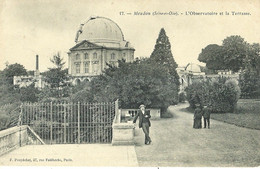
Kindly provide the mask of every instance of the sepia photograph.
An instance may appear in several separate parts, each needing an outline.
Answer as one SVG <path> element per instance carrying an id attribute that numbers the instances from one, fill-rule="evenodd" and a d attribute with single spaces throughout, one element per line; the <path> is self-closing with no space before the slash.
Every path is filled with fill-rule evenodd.
<path id="1" fill-rule="evenodd" d="M 154 168 L 175 167 L 260 167 L 260 0 L 103 0 L 0 0 L 0 168 L 21 167 L 85 167 L 146 167 Z"/>

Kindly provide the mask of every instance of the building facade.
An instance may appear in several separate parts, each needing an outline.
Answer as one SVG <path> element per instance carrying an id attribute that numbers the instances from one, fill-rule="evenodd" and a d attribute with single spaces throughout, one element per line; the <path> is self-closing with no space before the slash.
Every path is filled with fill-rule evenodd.
<path id="1" fill-rule="evenodd" d="M 68 53 L 68 64 L 69 74 L 72 79 L 72 83 L 76 84 L 84 80 L 90 80 L 94 76 L 100 75 L 105 68 L 109 68 L 107 64 L 117 66 L 119 60 L 123 59 L 127 62 L 132 62 L 134 59 L 134 52 L 135 50 L 128 41 L 125 41 L 123 33 L 119 26 L 113 21 L 107 18 L 101 17 L 91 17 L 86 23 L 82 24 L 76 34 L 75 42 L 77 43 L 72 47 Z"/>

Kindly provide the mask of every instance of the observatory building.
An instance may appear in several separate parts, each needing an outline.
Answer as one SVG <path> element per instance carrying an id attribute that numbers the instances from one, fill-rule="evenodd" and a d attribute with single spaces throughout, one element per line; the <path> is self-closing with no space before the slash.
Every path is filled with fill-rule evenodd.
<path id="1" fill-rule="evenodd" d="M 127 62 L 132 62 L 134 59 L 134 53 L 135 49 L 131 46 L 130 42 L 126 41 L 124 37 L 123 33 L 119 26 L 113 21 L 107 18 L 103 17 L 92 17 L 85 23 L 81 24 L 79 29 L 76 34 L 75 42 L 75 46 L 72 47 L 68 53 L 68 64 L 69 74 L 72 78 L 73 83 L 76 84 L 84 80 L 90 80 L 94 76 L 100 75 L 104 69 L 108 67 L 107 63 L 112 65 L 117 66 L 119 60 L 123 59 Z"/>

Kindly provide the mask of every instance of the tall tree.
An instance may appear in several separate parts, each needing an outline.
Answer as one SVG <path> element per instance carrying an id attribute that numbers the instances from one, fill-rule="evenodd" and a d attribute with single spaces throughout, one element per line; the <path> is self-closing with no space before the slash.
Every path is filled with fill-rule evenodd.
<path id="1" fill-rule="evenodd" d="M 251 46 L 249 43 L 248 48 L 248 52 L 247 56 L 245 60 L 245 66 L 247 70 L 256 71 L 257 73 L 258 78 L 260 75 L 260 44 L 258 43 L 253 43 Z"/>
<path id="2" fill-rule="evenodd" d="M 168 36 L 167 36 L 165 31 L 163 27 L 160 31 L 159 35 L 157 40 L 153 51 L 150 57 L 151 61 L 157 64 L 166 68 L 175 80 L 177 85 L 179 77 L 176 71 L 176 69 L 178 66 L 173 57 L 173 55 L 171 51 L 171 44 L 170 44 Z"/>
<path id="3" fill-rule="evenodd" d="M 206 63 L 206 67 L 209 69 L 216 70 L 226 69 L 224 59 L 223 51 L 223 47 L 216 44 L 211 44 L 207 46 L 206 46 L 199 55 L 198 59 L 201 63 L 202 62 Z"/>
<path id="4" fill-rule="evenodd" d="M 61 57 L 59 52 L 56 52 L 58 53 L 54 55 L 53 58 L 50 59 L 50 61 L 54 64 L 55 68 L 62 69 L 65 63 L 63 60 L 63 58 Z"/>
<path id="5" fill-rule="evenodd" d="M 49 70 L 43 73 L 43 76 L 44 74 L 46 82 L 49 84 L 50 91 L 51 89 L 51 96 L 48 97 L 55 97 L 59 98 L 62 97 L 62 91 L 67 84 L 66 81 L 67 79 L 68 69 L 63 69 L 63 67 L 65 63 L 59 53 L 55 54 L 50 60 L 54 65 L 54 67 L 52 68 L 48 68 Z"/>
<path id="6" fill-rule="evenodd" d="M 224 39 L 222 44 L 224 53 L 224 60 L 226 67 L 235 72 L 239 71 L 242 68 L 244 68 L 244 59 L 246 58 L 247 52 L 247 43 L 241 36 L 235 35 L 237 36 L 231 36 Z"/>

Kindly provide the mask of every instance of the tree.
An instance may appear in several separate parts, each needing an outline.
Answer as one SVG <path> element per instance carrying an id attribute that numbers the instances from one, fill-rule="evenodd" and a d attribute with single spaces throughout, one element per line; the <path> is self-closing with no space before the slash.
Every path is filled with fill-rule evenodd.
<path id="1" fill-rule="evenodd" d="M 239 81 L 239 85 L 241 89 L 241 96 L 244 98 L 258 98 L 260 95 L 260 79 L 258 74 L 257 71 L 252 70 L 248 69 L 246 69 L 240 74 Z"/>
<path id="2" fill-rule="evenodd" d="M 252 45 L 248 44 L 248 53 L 246 58 L 245 59 L 245 66 L 247 70 L 256 71 L 257 73 L 258 78 L 260 75 L 260 44 L 258 43 L 253 43 Z"/>
<path id="3" fill-rule="evenodd" d="M 209 69 L 216 70 L 226 69 L 225 64 L 223 52 L 223 47 L 216 44 L 211 44 L 207 46 L 206 46 L 199 55 L 198 59 L 201 63 L 202 62 L 206 63 L 206 67 Z"/>
<path id="4" fill-rule="evenodd" d="M 63 57 L 62 59 L 59 52 L 53 56 L 54 57 L 49 60 L 54 64 L 55 68 L 62 69 L 65 63 L 63 60 Z"/>
<path id="5" fill-rule="evenodd" d="M 155 65 L 148 61 L 144 59 L 142 60 L 137 60 L 132 63 L 127 63 L 124 61 L 119 61 L 118 67 L 111 66 L 105 70 L 103 74 L 93 79 L 90 83 L 90 87 L 84 89 L 73 95 L 74 101 L 85 101 L 86 98 L 93 102 L 110 102 L 120 99 L 120 106 L 123 108 L 137 108 L 141 104 L 145 104 L 149 108 L 160 108 L 163 113 L 164 113 L 169 105 L 176 104 L 178 103 L 178 95 L 179 87 L 177 86 L 169 73 L 166 68 L 158 65 Z M 77 95 L 84 95 L 89 97 L 82 97 Z"/>
<path id="6" fill-rule="evenodd" d="M 168 72 L 172 75 L 172 78 L 174 78 L 177 85 L 179 85 L 179 77 L 176 71 L 176 69 L 178 66 L 173 57 L 171 50 L 171 45 L 164 29 L 163 27 L 160 31 L 160 32 L 153 51 L 150 57 L 151 61 L 155 64 L 165 67 Z"/>
<path id="7" fill-rule="evenodd" d="M 4 78 L 6 78 L 6 79 L 9 84 L 13 84 L 13 78 L 14 76 L 18 76 L 27 75 L 26 69 L 25 69 L 23 65 L 16 63 L 15 64 L 7 65 L 5 69 L 4 69 L 2 73 L 3 73 Z"/>
<path id="8" fill-rule="evenodd" d="M 53 56 L 53 58 L 49 60 L 54 64 L 54 67 L 52 68 L 48 68 L 49 70 L 43 73 L 43 77 L 44 76 L 46 81 L 48 84 L 49 90 L 51 90 L 52 91 L 47 93 L 52 94 L 48 97 L 53 97 L 61 98 L 63 95 L 61 91 L 63 90 L 66 85 L 67 87 L 67 79 L 68 69 L 63 69 L 63 67 L 65 63 L 61 57 L 59 53 L 58 53 Z M 49 96 L 45 96 L 47 97 Z"/>
<path id="9" fill-rule="evenodd" d="M 231 36 L 224 39 L 222 44 L 223 48 L 224 61 L 227 68 L 235 72 L 239 71 L 242 68 L 244 68 L 243 62 L 247 55 L 247 42 L 245 42 L 243 38 L 237 35 L 235 36 Z"/>

